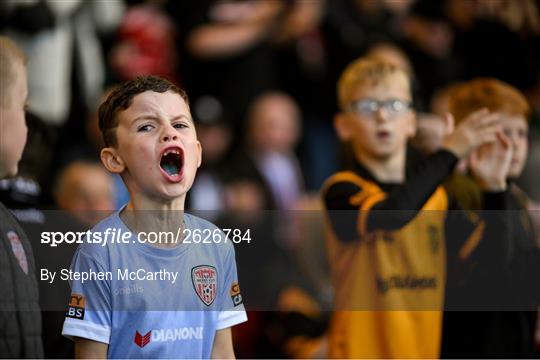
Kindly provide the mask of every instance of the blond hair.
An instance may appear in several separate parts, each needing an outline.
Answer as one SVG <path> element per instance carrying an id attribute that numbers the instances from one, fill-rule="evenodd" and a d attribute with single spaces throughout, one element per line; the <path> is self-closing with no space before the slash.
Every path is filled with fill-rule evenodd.
<path id="1" fill-rule="evenodd" d="M 381 84 L 387 85 L 390 84 L 397 84 L 405 89 L 410 93 L 411 89 L 409 76 L 404 70 L 395 65 L 378 60 L 362 57 L 349 64 L 342 73 L 339 79 L 337 87 L 339 105 L 343 110 L 348 104 L 350 93 L 353 89 L 359 86 L 377 86 Z"/>
<path id="2" fill-rule="evenodd" d="M 458 123 L 471 113 L 482 108 L 486 108 L 492 112 L 503 112 L 512 116 L 522 116 L 527 118 L 530 110 L 527 101 L 521 92 L 512 86 L 494 78 L 477 78 L 458 86 L 450 92 L 449 103 L 449 110 L 455 118 L 456 123 Z"/>
<path id="3" fill-rule="evenodd" d="M 12 40 L 4 36 L 0 36 L 0 106 L 5 107 L 9 106 L 11 99 L 11 93 L 10 89 L 14 84 L 17 73 L 15 69 L 15 64 L 18 62 L 24 65 L 26 62 L 26 58 L 24 54 L 15 44 Z"/>

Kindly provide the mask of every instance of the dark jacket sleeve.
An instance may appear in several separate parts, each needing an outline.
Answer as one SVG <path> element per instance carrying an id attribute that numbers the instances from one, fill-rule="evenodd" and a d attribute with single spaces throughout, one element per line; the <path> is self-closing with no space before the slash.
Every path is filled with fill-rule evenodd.
<path id="1" fill-rule="evenodd" d="M 411 173 L 404 184 L 397 186 L 388 194 L 379 192 L 375 193 L 368 191 L 357 183 L 345 181 L 339 181 L 329 184 L 323 191 L 323 199 L 329 214 L 329 219 L 334 231 L 342 241 L 350 241 L 377 230 L 393 231 L 401 228 L 411 221 L 436 189 L 451 172 L 457 162 L 457 158 L 451 153 L 443 149 L 428 158 Z"/>
<path id="2" fill-rule="evenodd" d="M 509 264 L 507 258 L 510 252 L 510 233 L 511 229 L 507 212 L 508 202 L 508 191 L 502 192 L 486 192 L 482 193 L 483 203 L 483 209 L 479 211 L 473 211 L 460 208 L 454 199 L 448 212 L 445 225 L 445 233 L 447 248 L 447 284 L 446 309 L 451 310 L 487 310 L 499 302 L 501 295 L 496 293 L 501 287 L 496 284 L 501 281 L 506 268 Z"/>

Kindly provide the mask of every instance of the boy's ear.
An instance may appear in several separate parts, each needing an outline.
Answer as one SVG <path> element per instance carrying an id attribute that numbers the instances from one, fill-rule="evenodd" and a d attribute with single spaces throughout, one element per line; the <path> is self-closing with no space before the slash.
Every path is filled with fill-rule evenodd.
<path id="1" fill-rule="evenodd" d="M 202 146 L 200 142 L 201 141 L 197 141 L 197 168 L 199 168 L 201 166 L 202 162 Z"/>
<path id="2" fill-rule="evenodd" d="M 111 172 L 119 174 L 123 172 L 125 168 L 125 165 L 122 159 L 117 152 L 115 148 L 107 147 L 102 149 L 100 154 L 101 160 L 106 169 Z"/>
<path id="3" fill-rule="evenodd" d="M 351 136 L 351 132 L 348 120 L 344 114 L 342 113 L 337 113 L 334 117 L 333 121 L 335 130 L 338 135 L 338 136 L 342 141 L 346 141 L 350 140 Z"/>

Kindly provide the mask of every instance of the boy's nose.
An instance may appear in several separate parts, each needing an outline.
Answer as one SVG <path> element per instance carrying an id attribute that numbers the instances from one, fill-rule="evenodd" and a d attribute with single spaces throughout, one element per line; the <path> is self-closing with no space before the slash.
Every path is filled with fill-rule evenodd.
<path id="1" fill-rule="evenodd" d="M 384 122 L 388 120 L 389 120 L 389 114 L 387 109 L 381 106 L 381 107 L 378 108 L 374 115 L 377 121 L 380 122 Z"/>
<path id="2" fill-rule="evenodd" d="M 162 141 L 165 142 L 177 140 L 178 138 L 177 134 L 166 132 L 162 137 Z"/>

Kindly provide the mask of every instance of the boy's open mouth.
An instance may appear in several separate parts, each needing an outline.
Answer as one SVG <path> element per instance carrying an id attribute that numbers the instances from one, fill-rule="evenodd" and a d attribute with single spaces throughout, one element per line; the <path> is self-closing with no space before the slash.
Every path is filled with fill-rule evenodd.
<path id="1" fill-rule="evenodd" d="M 183 167 L 184 162 L 183 151 L 180 147 L 171 147 L 166 149 L 162 153 L 160 161 L 160 167 L 162 171 L 168 180 L 175 182 L 181 181 L 182 177 Z"/>
<path id="2" fill-rule="evenodd" d="M 390 138 L 391 134 L 389 131 L 383 130 L 379 130 L 376 135 L 379 140 L 388 140 Z"/>

